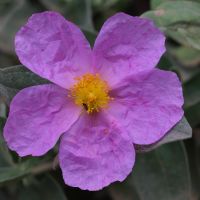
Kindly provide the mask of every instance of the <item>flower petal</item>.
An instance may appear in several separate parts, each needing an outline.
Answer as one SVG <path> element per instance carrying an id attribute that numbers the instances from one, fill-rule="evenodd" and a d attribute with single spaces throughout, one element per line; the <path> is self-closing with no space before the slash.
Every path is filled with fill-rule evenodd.
<path id="1" fill-rule="evenodd" d="M 118 13 L 112 17 L 107 20 L 104 24 L 95 42 L 92 59 L 93 64 L 94 68 L 93 67 L 94 74 L 98 73 L 106 80 L 108 80 L 109 85 L 112 85 L 122 78 L 128 74 L 132 74 L 144 70 L 154 68 L 158 62 L 160 58 L 165 51 L 165 38 L 163 34 L 159 29 L 155 27 L 150 19 L 135 17 L 122 13 Z"/>
<path id="2" fill-rule="evenodd" d="M 140 144 L 149 144 L 153 143 L 157 141 L 161 138 L 181 119 L 183 115 L 183 111 L 181 107 L 183 103 L 183 96 L 182 92 L 181 83 L 175 73 L 167 71 L 163 71 L 158 69 L 154 69 L 149 71 L 144 71 L 140 73 L 135 76 L 131 76 L 121 82 L 118 86 L 118 88 L 111 90 L 111 96 L 115 95 L 114 100 L 110 102 L 110 107 L 106 110 L 111 114 L 119 120 L 125 127 L 129 134 L 132 139 L 133 143 Z"/>
<path id="3" fill-rule="evenodd" d="M 63 135 L 60 146 L 59 155 L 59 159 L 64 179 L 66 184 L 83 189 L 94 190 L 99 190 L 113 182 L 118 180 L 123 181 L 132 170 L 135 159 L 135 151 L 132 142 L 123 126 L 108 113 L 103 109 L 98 113 L 87 114 L 85 111 L 75 124 Z"/>
<path id="4" fill-rule="evenodd" d="M 4 128 L 4 137 L 6 141 L 9 148 L 15 151 L 21 156 L 30 155 L 37 156 L 45 154 L 49 149 L 53 148 L 61 134 L 69 129 L 69 128 L 78 118 L 81 111 L 75 104 L 74 100 L 66 96 L 71 92 L 56 85 L 51 84 L 47 85 L 42 85 L 26 88 L 20 91 L 11 102 L 10 111 L 8 119 Z"/>
<path id="5" fill-rule="evenodd" d="M 88 42 L 80 29 L 76 26 L 57 13 L 48 11 L 41 13 L 32 15 L 29 19 L 28 23 L 23 27 L 19 31 L 15 38 L 15 49 L 21 63 L 35 73 L 61 86 L 61 87 L 68 88 L 73 85 L 74 81 L 74 77 L 80 77 L 90 71 L 90 65 L 91 55 L 92 51 Z"/>

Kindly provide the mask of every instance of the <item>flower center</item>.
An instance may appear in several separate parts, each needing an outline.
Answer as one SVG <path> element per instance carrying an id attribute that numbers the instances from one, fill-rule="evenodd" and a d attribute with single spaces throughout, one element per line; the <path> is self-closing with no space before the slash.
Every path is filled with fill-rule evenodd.
<path id="1" fill-rule="evenodd" d="M 85 109 L 88 114 L 93 112 L 95 111 L 99 112 L 99 108 L 108 108 L 107 102 L 110 100 L 114 100 L 108 96 L 108 92 L 112 89 L 108 89 L 109 87 L 104 79 L 102 82 L 99 77 L 99 73 L 94 76 L 91 74 L 87 73 L 87 75 L 83 75 L 83 79 L 77 78 L 76 77 L 73 79 L 77 80 L 77 84 L 74 84 L 73 87 L 70 87 L 71 91 L 72 94 L 67 96 L 75 99 L 75 103 L 79 106 L 81 106 Z"/>

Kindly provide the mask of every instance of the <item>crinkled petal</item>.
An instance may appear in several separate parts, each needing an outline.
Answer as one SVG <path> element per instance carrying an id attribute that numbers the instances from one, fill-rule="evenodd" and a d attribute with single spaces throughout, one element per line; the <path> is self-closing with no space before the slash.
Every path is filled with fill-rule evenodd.
<path id="1" fill-rule="evenodd" d="M 133 143 L 140 144 L 150 144 L 155 142 L 165 135 L 165 133 L 171 129 L 183 116 L 183 111 L 181 107 L 183 103 L 183 96 L 182 92 L 181 83 L 175 73 L 167 71 L 163 71 L 158 69 L 154 69 L 149 71 L 144 71 L 140 73 L 135 76 L 131 76 L 119 83 L 118 88 L 111 90 L 111 96 L 115 96 L 113 100 L 109 102 L 110 107 L 107 110 L 123 124 L 132 139 Z"/>
<path id="2" fill-rule="evenodd" d="M 92 190 L 99 190 L 113 182 L 118 180 L 123 181 L 132 170 L 135 159 L 135 151 L 131 140 L 123 126 L 108 113 L 103 109 L 98 113 L 87 114 L 85 111 L 75 124 L 63 135 L 60 146 L 59 153 L 59 158 L 60 166 L 62 170 L 64 179 L 66 184 L 83 189 Z"/>
<path id="3" fill-rule="evenodd" d="M 158 62 L 160 58 L 165 51 L 165 38 L 163 34 L 159 29 L 155 27 L 150 19 L 135 17 L 122 13 L 118 13 L 112 17 L 107 20 L 104 24 L 95 42 L 92 58 L 93 68 L 94 74 L 99 73 L 102 77 L 100 78 L 106 79 L 110 85 L 112 85 L 119 81 L 128 74 L 138 73 L 140 71 L 154 68 Z"/>
<path id="4" fill-rule="evenodd" d="M 75 104 L 73 99 L 68 97 L 70 91 L 62 88 L 56 85 L 50 84 L 48 85 L 42 85 L 26 88 L 20 91 L 14 98 L 11 103 L 9 116 L 7 120 L 6 124 L 4 128 L 4 137 L 6 141 L 9 148 L 15 151 L 21 156 L 25 156 L 30 154 L 34 156 L 39 156 L 44 154 L 55 145 L 58 139 L 63 132 L 67 131 L 72 124 L 77 120 L 81 111 Z"/>
<path id="5" fill-rule="evenodd" d="M 28 23 L 23 27 L 19 31 L 15 38 L 15 49 L 20 61 L 24 65 L 32 71 L 40 76 L 49 80 L 65 88 L 69 88 L 74 82 L 74 77 L 80 77 L 90 71 L 90 65 L 91 55 L 92 51 L 88 42 L 80 29 L 75 25 L 68 21 L 63 17 L 59 14 L 51 11 L 47 11 L 42 13 L 32 15 L 29 19 Z"/>

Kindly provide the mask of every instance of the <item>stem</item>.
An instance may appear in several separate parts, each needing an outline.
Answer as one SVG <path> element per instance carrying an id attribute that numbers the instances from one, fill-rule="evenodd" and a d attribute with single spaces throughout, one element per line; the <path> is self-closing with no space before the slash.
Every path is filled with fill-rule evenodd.
<path id="1" fill-rule="evenodd" d="M 53 162 L 48 162 L 50 163 L 47 163 L 34 167 L 32 171 L 32 174 L 35 175 L 42 173 L 46 171 L 52 170 L 53 169 L 52 165 L 53 167 Z"/>

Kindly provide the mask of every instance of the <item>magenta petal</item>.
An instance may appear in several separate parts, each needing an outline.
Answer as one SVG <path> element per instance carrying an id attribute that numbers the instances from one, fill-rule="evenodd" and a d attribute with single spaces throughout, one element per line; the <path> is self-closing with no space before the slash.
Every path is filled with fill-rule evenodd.
<path id="1" fill-rule="evenodd" d="M 83 113 L 76 123 L 62 136 L 59 152 L 59 158 L 60 166 L 62 170 L 64 179 L 66 184 L 83 189 L 92 190 L 99 190 L 113 182 L 118 180 L 123 181 L 132 170 L 135 159 L 135 151 L 131 140 L 123 126 L 107 112 L 101 109 L 100 112 L 95 114 L 91 114 Z"/>
<path id="2" fill-rule="evenodd" d="M 131 76 L 121 81 L 117 88 L 112 90 L 112 95 L 115 95 L 114 100 L 110 102 L 110 106 L 107 110 L 122 123 L 125 127 L 129 134 L 132 139 L 133 143 L 140 144 L 150 144 L 155 142 L 165 135 L 165 133 L 171 129 L 183 116 L 183 111 L 181 107 L 183 103 L 183 96 L 182 92 L 181 83 L 175 73 L 167 71 L 163 71 L 158 69 L 154 69 L 149 71 L 144 71 L 140 73 L 135 76 Z"/>
<path id="3" fill-rule="evenodd" d="M 32 15 L 29 19 L 28 23 L 23 27 L 19 31 L 15 38 L 15 49 L 20 61 L 24 65 L 32 71 L 40 76 L 49 80 L 65 88 L 69 88 L 74 82 L 74 77 L 80 77 L 90 71 L 90 65 L 91 55 L 92 51 L 88 42 L 80 29 L 75 25 L 69 22 L 63 17 L 58 13 L 46 11 L 42 13 Z"/>
<path id="4" fill-rule="evenodd" d="M 119 80 L 124 77 L 128 74 L 132 74 L 144 70 L 154 68 L 158 62 L 161 56 L 165 51 L 165 38 L 163 34 L 159 29 L 155 27 L 150 19 L 135 17 L 122 13 L 118 13 L 112 17 L 107 20 L 104 24 L 95 42 L 92 60 L 94 68 L 93 69 L 94 73 L 98 73 L 104 78 L 108 81 L 109 85 L 112 85 Z"/>
<path id="5" fill-rule="evenodd" d="M 72 124 L 77 120 L 79 116 L 80 110 L 75 104 L 73 99 L 68 97 L 69 91 L 62 88 L 52 84 L 47 85 L 42 85 L 26 88 L 20 91 L 11 102 L 10 111 L 8 119 L 4 128 L 4 137 L 6 142 L 10 149 L 14 150 L 21 156 L 29 155 L 38 156 L 44 154 L 55 145 L 58 139 L 63 132 L 67 131 Z"/>

